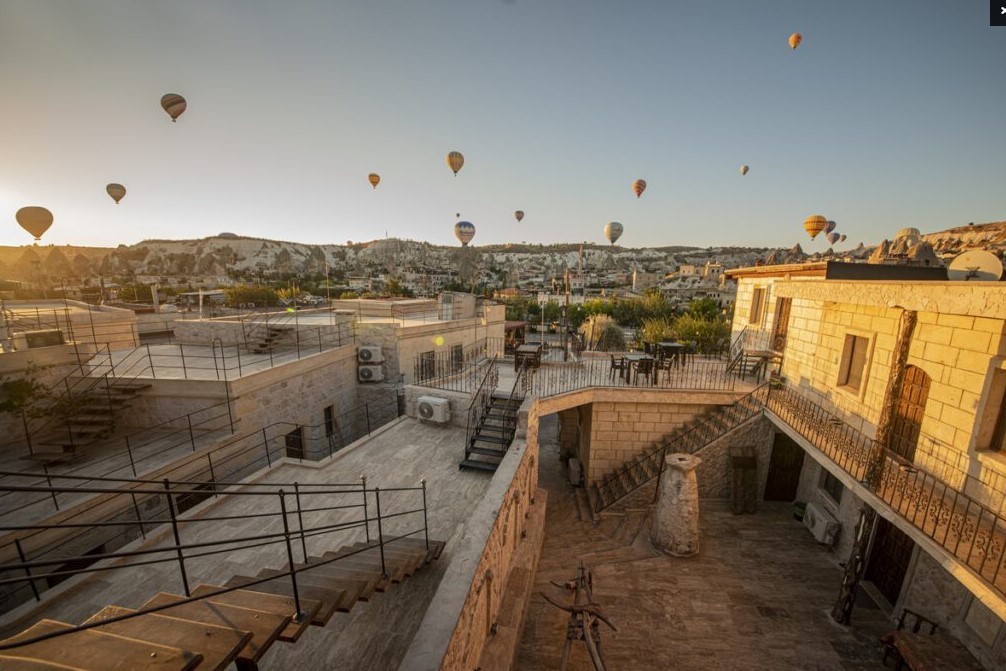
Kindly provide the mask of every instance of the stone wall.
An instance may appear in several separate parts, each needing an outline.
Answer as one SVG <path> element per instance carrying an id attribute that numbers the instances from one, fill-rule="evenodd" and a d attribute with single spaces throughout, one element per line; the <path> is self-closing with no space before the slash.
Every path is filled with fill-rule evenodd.
<path id="1" fill-rule="evenodd" d="M 466 427 L 471 396 L 467 393 L 410 385 L 405 388 L 405 414 L 418 419 L 418 398 L 425 396 L 447 399 L 449 401 L 450 417 L 449 424 L 455 426 Z"/>
<path id="2" fill-rule="evenodd" d="M 822 480 L 824 476 L 824 467 L 808 454 L 804 458 L 796 500 L 814 504 L 819 508 L 831 514 L 841 525 L 830 555 L 831 561 L 836 564 L 847 561 L 854 541 L 855 529 L 859 519 L 859 512 L 863 502 L 846 487 L 840 501 L 836 502 L 822 487 Z"/>
<path id="3" fill-rule="evenodd" d="M 986 608 L 930 556 L 917 550 L 913 563 L 905 580 L 906 586 L 903 590 L 901 607 L 910 609 L 936 622 L 942 630 L 948 631 L 959 640 L 980 660 L 990 668 L 1000 668 L 1006 656 L 1006 645 L 1000 642 L 1004 626 L 1003 621 Z"/>
<path id="4" fill-rule="evenodd" d="M 538 473 L 538 405 L 529 398 L 521 408 L 521 415 L 526 418 L 519 424 L 517 437 L 495 474 L 484 496 L 475 509 L 459 539 L 450 564 L 399 669 L 405 671 L 471 669 L 475 667 L 494 628 L 503 600 L 503 590 L 516 555 L 529 541 L 524 533 L 531 507 L 545 503 L 535 501 Z"/>

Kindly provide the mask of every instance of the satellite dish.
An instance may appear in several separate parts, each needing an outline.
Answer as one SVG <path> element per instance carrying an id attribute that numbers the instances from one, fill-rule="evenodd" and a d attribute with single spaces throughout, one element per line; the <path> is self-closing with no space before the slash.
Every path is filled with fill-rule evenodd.
<path id="1" fill-rule="evenodd" d="M 958 255 L 950 263 L 947 271 L 948 279 L 954 281 L 999 281 L 1003 273 L 1003 265 L 999 258 L 990 252 L 982 250 L 969 250 Z"/>

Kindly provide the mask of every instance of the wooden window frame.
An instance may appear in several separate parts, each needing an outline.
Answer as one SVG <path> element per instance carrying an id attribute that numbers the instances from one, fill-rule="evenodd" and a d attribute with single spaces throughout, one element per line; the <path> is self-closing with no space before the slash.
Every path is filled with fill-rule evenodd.
<path id="1" fill-rule="evenodd" d="M 753 288 L 751 305 L 750 307 L 748 321 L 749 324 L 760 324 L 762 320 L 765 310 L 765 305 L 767 301 L 767 291 L 766 287 L 761 286 Z"/>
<path id="2" fill-rule="evenodd" d="M 863 394 L 866 386 L 871 359 L 873 338 L 859 333 L 846 332 L 839 364 L 836 386 L 846 392 L 859 396 Z M 861 356 L 857 384 L 850 384 L 851 374 L 854 368 L 856 358 Z M 861 340 L 862 346 L 857 345 Z"/>

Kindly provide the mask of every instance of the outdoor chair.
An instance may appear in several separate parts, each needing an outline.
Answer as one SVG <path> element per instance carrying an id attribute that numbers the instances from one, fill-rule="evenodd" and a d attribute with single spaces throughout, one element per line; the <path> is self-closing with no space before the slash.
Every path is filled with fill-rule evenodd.
<path id="1" fill-rule="evenodd" d="M 641 359 L 634 362 L 635 369 L 633 381 L 633 384 L 638 384 L 641 378 L 645 379 L 650 377 L 650 384 L 652 384 L 655 377 L 655 360 L 651 358 L 652 359 Z"/>
<path id="2" fill-rule="evenodd" d="M 617 358 L 613 355 L 611 355 L 610 379 L 614 379 L 616 371 L 617 371 L 620 377 L 624 377 L 625 372 L 628 368 L 628 364 L 625 358 L 621 357 Z"/>

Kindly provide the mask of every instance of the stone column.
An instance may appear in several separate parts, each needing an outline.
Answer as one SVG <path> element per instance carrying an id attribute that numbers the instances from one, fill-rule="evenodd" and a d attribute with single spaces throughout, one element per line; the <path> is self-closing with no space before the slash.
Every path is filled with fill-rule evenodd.
<path id="1" fill-rule="evenodd" d="M 665 466 L 659 482 L 659 497 L 654 513 L 654 518 L 651 534 L 651 541 L 658 550 L 666 554 L 682 557 L 696 555 L 699 550 L 699 522 L 698 489 L 695 469 L 701 462 L 700 458 L 687 454 L 676 453 L 665 455 Z"/>

